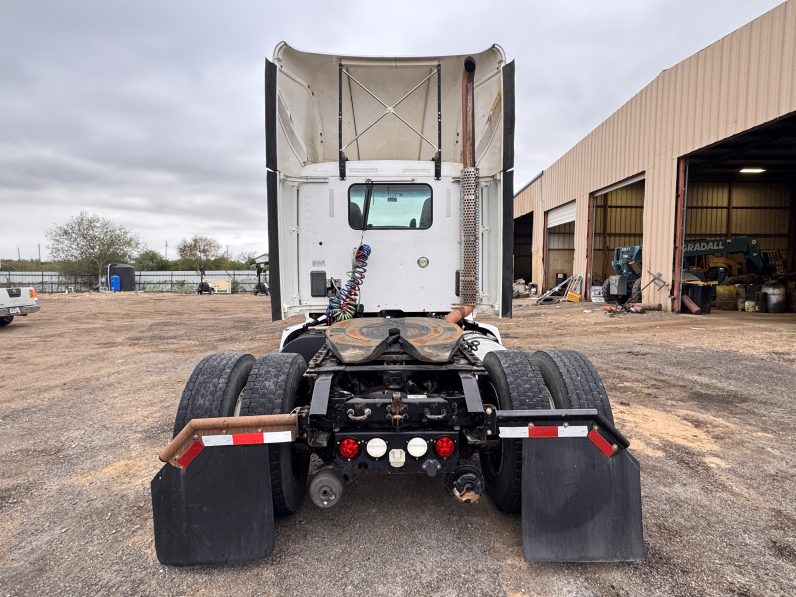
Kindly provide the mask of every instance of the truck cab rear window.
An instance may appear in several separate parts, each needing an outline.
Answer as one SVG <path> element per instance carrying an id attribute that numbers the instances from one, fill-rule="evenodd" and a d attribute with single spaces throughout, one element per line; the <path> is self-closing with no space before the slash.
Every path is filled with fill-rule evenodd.
<path id="1" fill-rule="evenodd" d="M 369 209 L 367 211 L 367 229 L 427 229 L 432 225 L 433 213 L 432 190 L 428 184 L 400 184 L 374 183 Z M 362 230 L 365 211 L 366 184 L 354 184 L 349 188 L 348 205 L 348 219 L 350 227 L 356 230 Z"/>

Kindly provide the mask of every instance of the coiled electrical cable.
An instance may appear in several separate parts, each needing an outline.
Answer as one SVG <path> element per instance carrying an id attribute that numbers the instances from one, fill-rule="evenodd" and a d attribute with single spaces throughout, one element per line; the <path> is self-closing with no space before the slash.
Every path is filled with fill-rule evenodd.
<path id="1" fill-rule="evenodd" d="M 368 244 L 361 244 L 354 250 L 352 261 L 352 270 L 348 272 L 349 278 L 345 285 L 337 291 L 335 295 L 330 298 L 326 313 L 328 319 L 335 322 L 353 318 L 358 310 L 360 288 L 364 280 L 367 267 L 367 261 L 372 249 Z"/>

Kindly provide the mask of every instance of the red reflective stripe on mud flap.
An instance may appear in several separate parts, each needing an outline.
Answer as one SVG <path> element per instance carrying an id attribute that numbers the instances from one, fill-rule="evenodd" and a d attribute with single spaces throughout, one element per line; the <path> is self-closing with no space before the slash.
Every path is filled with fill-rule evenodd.
<path id="1" fill-rule="evenodd" d="M 258 433 L 252 433 L 234 434 L 232 435 L 233 445 L 242 445 L 261 444 L 265 443 L 264 436 L 262 432 Z"/>
<path id="2" fill-rule="evenodd" d="M 558 426 L 542 426 L 536 427 L 529 427 L 529 437 L 534 438 L 558 438 Z"/>
<path id="3" fill-rule="evenodd" d="M 204 448 L 204 444 L 200 441 L 195 441 L 186 451 L 182 456 L 180 456 L 177 460 L 178 465 L 184 469 L 188 467 L 191 463 L 199 454 Z"/>
<path id="4" fill-rule="evenodd" d="M 588 438 L 605 456 L 609 457 L 613 455 L 615 451 L 614 446 L 607 441 L 605 439 L 597 430 L 595 427 L 588 434 Z"/>

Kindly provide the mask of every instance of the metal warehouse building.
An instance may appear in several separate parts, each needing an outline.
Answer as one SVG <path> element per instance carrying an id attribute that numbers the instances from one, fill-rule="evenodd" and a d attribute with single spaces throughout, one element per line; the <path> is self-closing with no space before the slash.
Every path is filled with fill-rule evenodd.
<path id="1" fill-rule="evenodd" d="M 677 65 L 665 71 L 515 196 L 515 277 L 522 276 L 549 290 L 559 273 L 583 275 L 587 297 L 591 286 L 607 278 L 614 247 L 643 245 L 642 285 L 648 283 L 651 273 L 660 272 L 671 287 L 658 292 L 652 285 L 644 293 L 645 302 L 662 302 L 666 309 L 679 310 L 684 244 L 687 240 L 746 236 L 756 239 L 761 252 L 777 260 L 786 272 L 796 271 L 796 0 L 788 1 Z"/>

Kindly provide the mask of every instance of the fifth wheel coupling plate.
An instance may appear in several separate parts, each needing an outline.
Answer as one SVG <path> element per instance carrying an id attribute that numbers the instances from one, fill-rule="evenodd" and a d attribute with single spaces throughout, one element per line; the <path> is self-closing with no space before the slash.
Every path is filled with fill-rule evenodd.
<path id="1" fill-rule="evenodd" d="M 459 326 L 441 319 L 421 317 L 408 317 L 406 318 L 357 318 L 334 323 L 327 331 L 327 340 L 333 352 L 343 363 L 354 364 L 366 362 L 380 355 L 391 343 L 391 330 L 399 333 L 393 336 L 407 353 L 421 361 L 437 363 L 444 363 L 450 360 L 462 337 L 462 332 Z"/>

